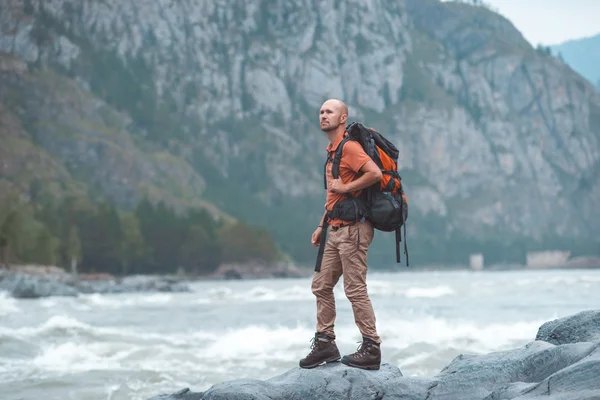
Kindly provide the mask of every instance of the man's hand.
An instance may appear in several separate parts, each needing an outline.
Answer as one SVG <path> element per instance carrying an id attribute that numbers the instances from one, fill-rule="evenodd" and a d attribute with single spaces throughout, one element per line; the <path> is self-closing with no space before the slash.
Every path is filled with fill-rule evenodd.
<path id="1" fill-rule="evenodd" d="M 321 226 L 320 228 L 319 226 L 314 232 L 312 235 L 312 242 L 313 246 L 317 247 L 320 245 L 320 241 L 322 230 Z"/>
<path id="2" fill-rule="evenodd" d="M 338 178 L 339 179 L 334 179 L 330 181 L 329 182 L 329 190 L 335 193 L 347 193 L 348 191 L 347 187 L 342 181 L 342 180 Z"/>

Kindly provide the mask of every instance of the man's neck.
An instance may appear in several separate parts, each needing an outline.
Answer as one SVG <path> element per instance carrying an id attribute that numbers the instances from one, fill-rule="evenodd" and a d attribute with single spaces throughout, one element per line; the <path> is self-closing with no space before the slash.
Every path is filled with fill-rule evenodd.
<path id="1" fill-rule="evenodd" d="M 329 140 L 332 144 L 336 142 L 336 140 L 341 136 L 339 135 L 343 135 L 345 131 L 345 127 L 342 125 L 339 127 L 334 131 L 327 132 L 327 135 Z"/>

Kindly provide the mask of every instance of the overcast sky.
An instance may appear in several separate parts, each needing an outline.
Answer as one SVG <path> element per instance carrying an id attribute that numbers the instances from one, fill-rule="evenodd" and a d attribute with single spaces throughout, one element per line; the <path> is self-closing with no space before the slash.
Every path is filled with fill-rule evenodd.
<path id="1" fill-rule="evenodd" d="M 538 44 L 551 45 L 561 43 L 567 40 L 591 36 L 600 33 L 600 0 L 485 0 L 501 14 L 510 20 L 513 24 L 533 46 Z"/>

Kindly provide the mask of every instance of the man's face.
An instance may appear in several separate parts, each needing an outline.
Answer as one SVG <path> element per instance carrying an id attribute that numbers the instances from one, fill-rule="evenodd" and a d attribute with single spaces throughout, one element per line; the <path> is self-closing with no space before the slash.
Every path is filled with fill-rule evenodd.
<path id="1" fill-rule="evenodd" d="M 343 111 L 343 107 L 333 101 L 326 101 L 322 106 L 320 110 L 320 129 L 324 132 L 328 132 L 336 130 L 340 125 L 345 123 L 347 116 Z"/>

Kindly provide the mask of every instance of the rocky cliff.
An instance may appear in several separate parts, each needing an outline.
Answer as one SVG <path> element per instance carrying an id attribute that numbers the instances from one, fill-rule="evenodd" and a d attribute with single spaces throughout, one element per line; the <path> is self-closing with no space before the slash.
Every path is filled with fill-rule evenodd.
<path id="1" fill-rule="evenodd" d="M 248 221 L 268 226 L 280 241 L 282 248 L 300 260 L 312 260 L 315 252 L 307 240 L 323 209 L 322 171 L 326 141 L 317 124 L 318 107 L 327 97 L 340 97 L 350 105 L 351 117 L 382 130 L 400 149 L 400 165 L 409 198 L 409 248 L 420 262 L 465 259 L 468 252 L 481 250 L 474 242 L 509 246 L 516 241 L 581 244 L 600 234 L 600 143 L 600 97 L 592 85 L 557 59 L 534 50 L 508 20 L 484 8 L 433 0 L 323 0 L 248 1 L 216 0 L 212 2 L 108 0 L 5 0 L 0 5 L 0 50 L 22 67 L 1 71 L 0 88 L 2 108 L 29 136 L 28 142 L 43 151 L 30 168 L 38 171 L 45 163 L 57 162 L 52 176 L 73 176 L 127 205 L 135 201 L 145 187 L 176 204 L 201 201 Z M 372 256 L 393 263 L 393 251 L 383 234 Z M 466 246 L 456 253 L 456 243 Z"/>

